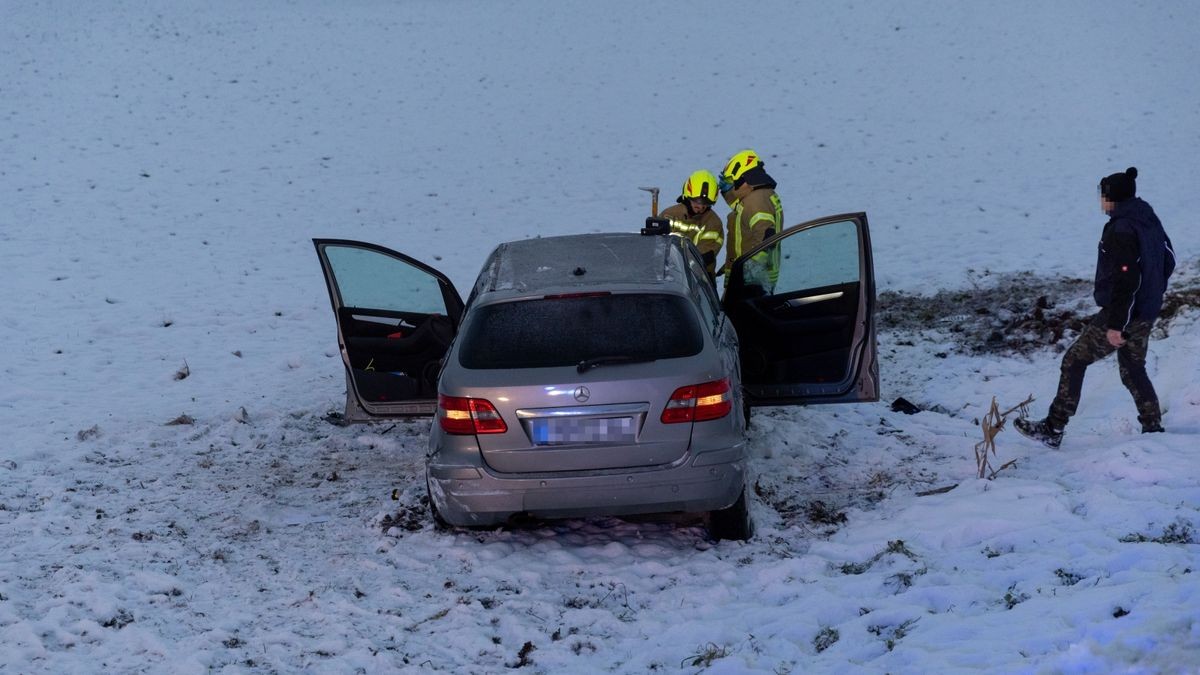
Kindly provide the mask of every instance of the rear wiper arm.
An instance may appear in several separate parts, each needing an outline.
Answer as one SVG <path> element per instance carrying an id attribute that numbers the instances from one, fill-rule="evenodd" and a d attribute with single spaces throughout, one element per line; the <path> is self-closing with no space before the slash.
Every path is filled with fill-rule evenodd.
<path id="1" fill-rule="evenodd" d="M 608 356 L 602 356 L 586 359 L 579 362 L 576 367 L 578 373 L 583 373 L 595 367 L 602 365 L 617 364 L 640 363 L 652 361 L 656 359 L 643 357 L 636 357 L 625 355 L 612 355 Z"/>

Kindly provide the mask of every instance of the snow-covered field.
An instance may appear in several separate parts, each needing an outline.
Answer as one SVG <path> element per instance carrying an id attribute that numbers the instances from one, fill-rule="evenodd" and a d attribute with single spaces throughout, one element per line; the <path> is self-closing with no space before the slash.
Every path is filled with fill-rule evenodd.
<path id="1" fill-rule="evenodd" d="M 1003 410 L 1034 394 L 1039 417 L 1053 392 L 1062 342 L 1028 352 L 975 349 L 983 314 L 938 312 L 935 290 L 977 294 L 1021 278 L 1021 289 L 1057 289 L 1056 275 L 1089 278 L 1102 223 L 1094 188 L 1100 176 L 1137 165 L 1140 194 L 1156 207 L 1183 260 L 1173 288 L 1200 285 L 1195 188 L 1200 182 L 1200 6 L 1189 3 L 1089 2 L 729 3 L 458 1 L 80 3 L 0 0 L 0 265 L 5 277 L 0 332 L 0 672 L 499 672 L 520 666 L 531 672 L 1200 672 L 1200 382 L 1200 312 L 1186 306 L 1151 344 L 1149 369 L 1165 409 L 1166 434 L 1143 437 L 1113 361 L 1096 364 L 1062 450 L 1049 452 L 1006 429 L 997 437 L 996 479 L 977 480 L 973 447 L 993 395 Z M 496 242 L 545 234 L 637 229 L 649 208 L 642 185 L 660 185 L 669 196 L 694 168 L 715 169 L 743 146 L 764 153 L 792 223 L 839 211 L 869 212 L 880 288 L 898 298 L 930 295 L 931 322 L 880 333 L 883 401 L 873 405 L 757 410 L 753 426 L 756 539 L 712 545 L 693 522 L 577 520 L 510 530 L 435 532 L 421 499 L 428 420 L 342 428 L 325 419 L 342 405 L 343 377 L 328 300 L 310 237 L 353 237 L 404 251 L 443 270 L 463 289 Z M 1087 309 L 1088 288 L 1071 285 L 1058 306 Z M 900 396 L 924 409 L 912 416 L 890 410 Z"/>

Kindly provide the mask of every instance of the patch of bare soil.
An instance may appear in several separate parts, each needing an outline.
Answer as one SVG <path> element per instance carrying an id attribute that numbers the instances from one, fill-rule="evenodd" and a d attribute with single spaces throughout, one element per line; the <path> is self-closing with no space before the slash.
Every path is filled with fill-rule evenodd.
<path id="1" fill-rule="evenodd" d="M 933 295 L 920 295 L 886 290 L 878 295 L 878 324 L 881 331 L 894 331 L 903 344 L 911 344 L 911 339 L 921 337 L 944 339 L 950 337 L 956 352 L 967 354 L 1028 354 L 1047 348 L 1064 349 L 1096 310 L 1092 297 L 1092 281 L 1088 279 L 1028 274 L 988 275 L 974 288 L 941 291 Z M 1200 307 L 1200 261 L 1195 261 L 1173 275 L 1154 334 L 1157 338 L 1165 337 L 1181 312 Z"/>

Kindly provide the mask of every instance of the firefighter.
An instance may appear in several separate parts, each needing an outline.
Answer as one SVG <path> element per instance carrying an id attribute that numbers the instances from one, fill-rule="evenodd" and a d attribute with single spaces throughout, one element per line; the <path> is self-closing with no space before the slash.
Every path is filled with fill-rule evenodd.
<path id="1" fill-rule="evenodd" d="M 700 170 L 691 174 L 683 184 L 681 194 L 677 199 L 677 204 L 664 210 L 660 216 L 670 221 L 672 233 L 690 240 L 700 253 L 710 278 L 715 275 L 717 255 L 722 247 L 724 235 L 721 219 L 712 209 L 718 193 L 716 176 L 706 170 Z"/>
<path id="2" fill-rule="evenodd" d="M 781 231 L 783 224 L 783 209 L 781 201 L 775 191 L 776 183 L 766 172 L 759 154 L 751 150 L 743 150 L 732 156 L 721 173 L 718 185 L 724 199 L 731 209 L 727 217 L 727 235 L 726 258 L 721 271 L 728 273 L 732 263 L 768 238 Z M 748 285 L 757 284 L 768 294 L 772 294 L 779 275 L 779 246 L 773 246 L 754 255 L 744 267 L 744 279 Z"/>

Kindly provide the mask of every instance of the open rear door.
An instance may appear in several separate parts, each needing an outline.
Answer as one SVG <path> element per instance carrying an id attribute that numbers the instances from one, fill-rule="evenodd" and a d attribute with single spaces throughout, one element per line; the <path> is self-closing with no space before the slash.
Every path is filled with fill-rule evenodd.
<path id="1" fill-rule="evenodd" d="M 435 414 L 437 399 L 437 379 L 443 359 L 456 332 L 463 310 L 463 302 L 446 275 L 408 256 L 372 244 L 348 240 L 314 239 L 337 322 L 338 342 L 346 373 L 347 389 L 345 419 L 351 421 Z"/>
<path id="2" fill-rule="evenodd" d="M 738 332 L 745 394 L 750 405 L 775 405 L 877 401 L 880 393 L 876 346 L 874 273 L 866 213 L 853 213 L 826 217 L 791 227 L 770 238 L 738 260 L 731 267 L 722 307 Z"/>

